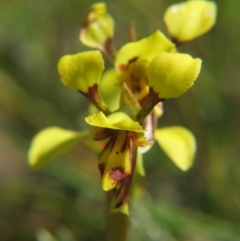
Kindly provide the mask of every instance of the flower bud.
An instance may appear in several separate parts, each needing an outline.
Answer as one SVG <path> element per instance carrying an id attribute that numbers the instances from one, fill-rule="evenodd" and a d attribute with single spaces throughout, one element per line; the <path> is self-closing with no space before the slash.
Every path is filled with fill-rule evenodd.
<path id="1" fill-rule="evenodd" d="M 216 19 L 216 6 L 214 2 L 201 0 L 194 0 L 188 1 L 182 3 L 176 4 L 171 5 L 166 11 L 164 17 L 164 21 L 168 30 L 169 34 L 171 35 L 173 40 L 178 43 L 186 42 L 191 40 L 205 33 L 210 30 L 215 23 Z"/>
<path id="2" fill-rule="evenodd" d="M 83 44 L 87 46 L 87 47 L 96 48 L 100 50 L 104 50 L 105 49 L 105 45 L 108 43 L 109 39 L 112 39 L 114 32 L 114 22 L 111 16 L 108 14 L 106 5 L 103 3 L 98 3 L 93 5 L 92 5 L 83 24 L 83 27 L 80 33 L 80 40 Z"/>

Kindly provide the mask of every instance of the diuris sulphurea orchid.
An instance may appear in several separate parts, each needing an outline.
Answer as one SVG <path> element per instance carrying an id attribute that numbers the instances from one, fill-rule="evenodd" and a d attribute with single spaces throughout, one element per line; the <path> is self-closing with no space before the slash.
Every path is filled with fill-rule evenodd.
<path id="1" fill-rule="evenodd" d="M 181 126 L 163 127 L 157 128 L 158 119 L 163 115 L 163 103 L 169 99 L 179 97 L 192 87 L 200 72 L 202 61 L 187 54 L 178 52 L 177 46 L 192 40 L 207 32 L 214 25 L 216 16 L 216 7 L 213 2 L 202 0 L 192 0 L 170 6 L 165 13 L 164 19 L 170 38 L 166 37 L 163 33 L 158 30 L 143 39 L 131 41 L 117 50 L 113 43 L 114 29 L 114 22 L 104 3 L 98 3 L 91 6 L 84 20 L 80 35 L 80 42 L 94 50 L 64 56 L 59 60 L 58 67 L 59 76 L 63 85 L 74 89 L 89 99 L 91 106 L 91 114 L 84 119 L 91 128 L 90 133 L 84 131 L 76 132 L 56 127 L 47 128 L 39 132 L 33 139 L 29 152 L 29 162 L 32 167 L 42 167 L 53 159 L 69 151 L 80 141 L 87 136 L 96 141 L 102 141 L 106 144 L 99 153 L 98 167 L 101 175 L 103 191 L 113 191 L 111 211 L 128 212 L 128 204 L 133 176 L 137 172 L 141 175 L 145 175 L 142 160 L 142 154 L 150 149 L 155 140 L 178 168 L 184 171 L 188 170 L 193 163 L 196 149 L 196 142 L 193 134 L 187 129 Z M 107 56 L 113 64 L 112 68 L 105 70 L 103 55 Z"/>

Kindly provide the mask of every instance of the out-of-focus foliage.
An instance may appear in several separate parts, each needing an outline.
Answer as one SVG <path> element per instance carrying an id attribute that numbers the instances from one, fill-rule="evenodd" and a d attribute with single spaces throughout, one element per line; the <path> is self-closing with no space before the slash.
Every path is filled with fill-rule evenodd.
<path id="1" fill-rule="evenodd" d="M 57 160 L 43 170 L 34 172 L 28 167 L 26 154 L 32 136 L 41 129 L 53 125 L 75 130 L 80 130 L 87 126 L 83 120 L 87 110 L 87 103 L 78 93 L 63 87 L 57 74 L 57 62 L 62 55 L 86 50 L 78 39 L 81 22 L 88 8 L 94 1 L 73 0 L 61 1 L 1 0 L 0 5 L 0 128 L 0 228 L 1 240 L 34 240 L 44 227 L 59 241 L 85 240 L 104 240 L 106 225 L 103 221 L 105 216 L 104 203 L 104 196 L 100 188 L 100 178 L 96 165 L 97 157 L 88 150 L 85 144 L 81 144 L 61 160 Z M 239 96 L 240 82 L 239 61 L 240 57 L 239 12 L 240 4 L 238 0 L 216 1 L 218 8 L 218 15 L 216 25 L 208 34 L 180 47 L 180 52 L 190 52 L 193 57 L 197 56 L 203 59 L 203 67 L 198 80 L 188 93 L 177 99 L 170 100 L 165 105 L 165 115 L 159 122 L 160 127 L 176 124 L 186 126 L 195 134 L 198 146 L 196 162 L 187 174 L 179 171 L 155 145 L 149 153 L 145 154 L 146 182 L 142 185 L 148 187 L 149 193 L 143 194 L 142 190 L 134 190 L 140 196 L 132 202 L 132 228 L 129 240 L 164 240 L 169 241 L 184 240 L 235 241 L 240 240 L 240 170 L 239 166 L 240 130 Z M 116 23 L 115 36 L 116 47 L 120 46 L 128 41 L 128 30 L 131 20 L 135 21 L 138 37 L 142 38 L 159 29 L 166 33 L 162 17 L 165 10 L 169 5 L 179 1 L 167 0 L 139 1 L 129 0 L 113 1 L 107 0 L 107 6 Z"/>

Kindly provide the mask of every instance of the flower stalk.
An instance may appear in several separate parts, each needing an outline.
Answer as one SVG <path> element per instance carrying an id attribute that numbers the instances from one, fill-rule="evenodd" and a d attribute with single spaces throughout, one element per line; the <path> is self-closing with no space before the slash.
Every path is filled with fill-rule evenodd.
<path id="1" fill-rule="evenodd" d="M 149 94 L 147 99 L 144 103 L 142 108 L 138 113 L 136 117 L 136 120 L 137 118 L 138 122 L 142 122 L 150 113 L 153 109 L 155 105 L 156 105 L 160 102 L 164 101 L 166 99 L 160 99 L 158 95 L 153 89 L 154 88 L 149 88 Z"/>
<path id="2" fill-rule="evenodd" d="M 103 47 L 102 52 L 108 57 L 112 64 L 113 62 L 114 64 L 116 57 L 116 49 L 113 43 L 112 38 L 108 38 L 110 39 L 107 39 Z"/>

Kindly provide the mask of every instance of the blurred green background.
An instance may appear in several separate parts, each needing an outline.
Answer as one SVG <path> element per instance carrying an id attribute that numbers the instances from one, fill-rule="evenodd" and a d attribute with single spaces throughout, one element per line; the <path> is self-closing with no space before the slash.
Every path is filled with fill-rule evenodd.
<path id="1" fill-rule="evenodd" d="M 104 195 L 100 187 L 100 176 L 97 169 L 97 156 L 81 144 L 68 155 L 54 162 L 44 169 L 37 171 L 31 170 L 27 163 L 27 152 L 32 138 L 40 129 L 50 126 L 59 126 L 75 130 L 87 128 L 83 120 L 87 112 L 88 102 L 76 92 L 63 86 L 60 82 L 56 68 L 57 62 L 62 55 L 87 50 L 78 40 L 81 22 L 88 8 L 95 1 L 71 0 L 67 1 L 1 0 L 0 5 L 0 241 L 28 241 L 32 240 L 51 241 L 46 229 L 61 241 L 91 240 L 105 240 L 106 229 Z M 131 227 L 129 240 L 174 241 L 240 241 L 240 167 L 239 163 L 240 137 L 240 115 L 239 111 L 240 95 L 240 73 L 239 69 L 240 49 L 240 19 L 239 14 L 240 0 L 219 1 L 217 22 L 210 32 L 188 44 L 181 46 L 179 50 L 204 59 L 201 73 L 193 88 L 179 98 L 167 101 L 164 106 L 165 113 L 159 122 L 160 126 L 179 125 L 186 126 L 195 134 L 198 144 L 198 149 L 195 164 L 187 173 L 183 173 L 176 168 L 156 145 L 145 156 L 146 179 L 141 181 L 147 190 L 145 194 L 134 199 L 131 204 Z M 159 29 L 166 33 L 162 17 L 167 6 L 178 1 L 168 0 L 118 0 L 114 1 L 108 0 L 106 4 L 116 23 L 115 42 L 118 48 L 128 41 L 128 31 L 131 20 L 135 21 L 138 38 L 145 37 Z"/>

